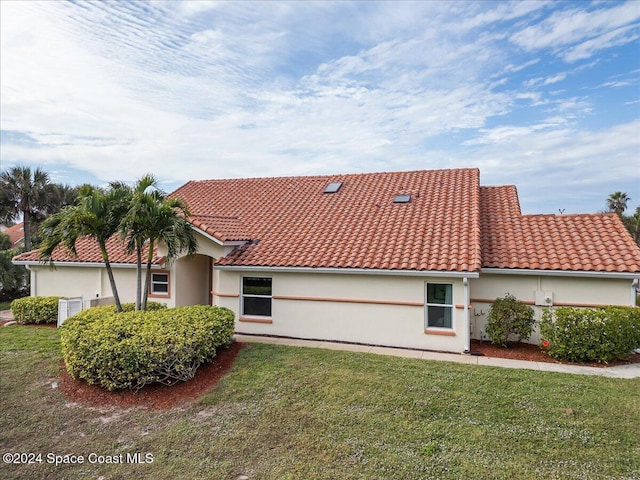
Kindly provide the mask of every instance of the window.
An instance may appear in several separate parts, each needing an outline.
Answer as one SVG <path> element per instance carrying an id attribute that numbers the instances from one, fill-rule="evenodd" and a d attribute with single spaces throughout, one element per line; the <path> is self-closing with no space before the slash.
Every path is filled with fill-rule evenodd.
<path id="1" fill-rule="evenodd" d="M 453 315 L 453 303 L 452 294 L 453 288 L 452 284 L 427 283 L 426 288 L 426 328 L 443 328 L 452 329 L 453 325 L 452 321 Z"/>
<path id="2" fill-rule="evenodd" d="M 270 317 L 272 312 L 272 279 L 263 277 L 243 277 L 242 282 L 242 314 L 250 316 L 261 316 Z"/>
<path id="3" fill-rule="evenodd" d="M 154 296 L 162 296 L 167 297 L 170 295 L 169 284 L 169 272 L 152 272 L 151 277 L 151 282 L 149 295 Z"/>
<path id="4" fill-rule="evenodd" d="M 339 191 L 342 185 L 342 182 L 330 182 L 325 188 L 323 192 L 324 193 L 335 193 Z"/>
<path id="5" fill-rule="evenodd" d="M 399 194 L 394 196 L 393 203 L 409 203 L 411 200 L 411 195 L 409 194 Z"/>

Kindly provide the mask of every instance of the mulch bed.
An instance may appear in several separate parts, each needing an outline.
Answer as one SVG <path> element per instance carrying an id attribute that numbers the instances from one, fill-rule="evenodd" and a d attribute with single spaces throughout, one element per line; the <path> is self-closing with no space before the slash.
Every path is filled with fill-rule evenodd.
<path id="1" fill-rule="evenodd" d="M 494 345 L 489 342 L 481 342 L 476 340 L 472 340 L 471 347 L 472 354 L 476 354 L 491 357 L 530 361 L 550 363 L 562 363 L 572 365 L 593 366 L 602 368 L 621 365 L 626 365 L 632 363 L 640 363 L 640 354 L 629 354 L 625 360 L 614 362 L 608 364 L 592 363 L 579 363 L 561 362 L 551 357 L 542 349 L 536 345 L 518 342 L 507 342 L 508 348 L 503 347 L 498 345 Z"/>
<path id="2" fill-rule="evenodd" d="M 70 401 L 95 406 L 115 406 L 123 408 L 138 407 L 145 407 L 151 409 L 168 409 L 174 407 L 187 405 L 216 384 L 232 365 L 240 349 L 244 348 L 245 344 L 237 342 L 218 352 L 213 362 L 202 366 L 198 369 L 194 378 L 186 382 L 180 382 L 171 386 L 156 384 L 146 386 L 137 391 L 125 390 L 110 392 L 96 385 L 90 385 L 83 381 L 74 379 L 70 377 L 63 365 L 59 377 L 59 388 L 67 397 Z"/>

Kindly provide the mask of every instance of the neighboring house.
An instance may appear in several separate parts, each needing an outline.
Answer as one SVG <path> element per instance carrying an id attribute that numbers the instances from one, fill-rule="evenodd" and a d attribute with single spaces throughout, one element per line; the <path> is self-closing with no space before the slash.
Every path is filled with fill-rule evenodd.
<path id="1" fill-rule="evenodd" d="M 21 222 L 17 224 L 10 227 L 6 227 L 2 229 L 2 233 L 8 236 L 11 243 L 11 248 L 19 248 L 24 247 L 24 223 Z"/>
<path id="2" fill-rule="evenodd" d="M 152 294 L 170 305 L 211 304 L 229 307 L 236 313 L 236 332 L 243 333 L 329 340 L 457 352 L 468 350 L 471 338 L 481 338 L 492 300 L 510 293 L 539 310 L 551 305 L 635 305 L 634 288 L 640 277 L 640 251 L 616 214 L 556 215 L 522 215 L 515 186 L 483 187 L 478 169 L 445 170 L 296 177 L 190 181 L 172 194 L 188 201 L 198 238 L 198 253 L 191 258 L 183 257 L 168 265 L 156 258 Z M 110 296 L 104 268 L 94 255 L 80 249 L 75 259 L 60 249 L 54 258 L 56 271 L 37 262 L 37 251 L 17 256 L 13 261 L 31 268 L 32 295 Z M 113 257 L 122 301 L 132 301 L 135 290 L 135 271 L 131 257 Z M 123 247 L 113 244 L 114 253 Z"/>

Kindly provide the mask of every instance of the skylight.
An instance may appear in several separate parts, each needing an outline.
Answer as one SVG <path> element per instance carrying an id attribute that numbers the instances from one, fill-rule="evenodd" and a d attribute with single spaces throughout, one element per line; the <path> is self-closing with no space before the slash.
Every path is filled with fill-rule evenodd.
<path id="1" fill-rule="evenodd" d="M 409 194 L 399 194 L 394 196 L 393 203 L 409 203 L 411 200 L 411 195 Z"/>
<path id="2" fill-rule="evenodd" d="M 323 192 L 324 193 L 335 193 L 339 191 L 343 183 L 344 182 L 330 182 L 325 188 Z"/>

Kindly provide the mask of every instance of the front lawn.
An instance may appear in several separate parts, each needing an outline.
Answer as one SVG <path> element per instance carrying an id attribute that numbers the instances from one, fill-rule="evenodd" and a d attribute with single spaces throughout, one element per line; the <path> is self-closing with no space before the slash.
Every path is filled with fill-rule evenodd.
<path id="1" fill-rule="evenodd" d="M 86 406 L 70 402 L 53 386 L 61 364 L 55 328 L 15 326 L 0 328 L 0 390 L 2 394 L 0 436 L 3 452 L 42 453 L 42 461 L 29 465 L 2 465 L 0 477 L 20 479 L 73 478 L 236 479 L 243 475 L 252 480 L 285 479 L 633 479 L 640 473 L 640 381 L 483 367 L 325 350 L 253 344 L 241 350 L 231 371 L 216 386 L 192 405 L 163 411 Z M 84 463 L 56 466 L 48 461 L 48 454 L 84 456 Z M 137 458 L 148 463 L 130 463 Z"/>

